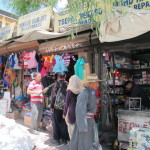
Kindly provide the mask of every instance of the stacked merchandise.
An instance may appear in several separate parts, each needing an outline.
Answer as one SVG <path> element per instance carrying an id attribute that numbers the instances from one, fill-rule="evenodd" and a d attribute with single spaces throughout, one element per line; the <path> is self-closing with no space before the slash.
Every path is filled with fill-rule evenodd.
<path id="1" fill-rule="evenodd" d="M 129 146 L 128 150 L 150 150 L 150 129 L 146 128 L 143 128 L 135 127 L 130 130 Z"/>
<path id="2" fill-rule="evenodd" d="M 136 84 L 139 85 L 143 85 L 141 84 L 145 85 L 143 84 L 150 85 L 150 72 L 148 71 L 142 71 L 142 73 L 139 73 L 134 76 L 136 78 L 134 79 Z"/>

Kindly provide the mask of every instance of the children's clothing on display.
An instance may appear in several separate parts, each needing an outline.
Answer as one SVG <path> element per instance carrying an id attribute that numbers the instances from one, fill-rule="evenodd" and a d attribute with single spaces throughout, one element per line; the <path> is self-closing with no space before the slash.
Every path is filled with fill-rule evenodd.
<path id="1" fill-rule="evenodd" d="M 55 55 L 55 57 L 56 63 L 54 67 L 53 72 L 55 72 L 55 73 L 68 71 L 67 66 L 64 65 L 64 59 L 61 58 L 63 57 L 59 55 Z"/>
<path id="2" fill-rule="evenodd" d="M 14 68 L 15 62 L 14 57 L 15 59 L 15 55 L 13 54 L 11 54 L 9 58 L 9 60 L 10 68 Z"/>
<path id="3" fill-rule="evenodd" d="M 36 68 L 38 63 L 37 62 L 35 57 L 36 53 L 36 51 L 31 51 L 33 52 L 29 52 L 28 68 L 30 69 L 35 68 Z"/>
<path id="4" fill-rule="evenodd" d="M 46 72 L 50 72 L 49 71 L 51 65 L 49 60 L 45 60 L 44 63 L 44 67 L 46 68 Z"/>
<path id="5" fill-rule="evenodd" d="M 71 57 L 75 62 L 76 60 L 76 58 L 71 54 L 64 54 L 62 57 L 63 60 L 64 58 L 64 64 L 65 66 L 69 66 Z"/>
<path id="6" fill-rule="evenodd" d="M 84 79 L 84 66 L 85 62 L 83 58 L 81 58 L 77 60 L 75 67 L 75 75 L 77 75 L 81 80 Z"/>
<path id="7" fill-rule="evenodd" d="M 42 56 L 42 60 L 44 61 L 44 67 L 46 68 L 46 72 L 52 72 L 55 64 L 56 64 L 55 58 L 54 57 L 56 56 L 52 55 L 50 56 Z"/>
<path id="8" fill-rule="evenodd" d="M 19 62 L 17 54 L 15 54 L 14 60 L 15 62 L 14 69 L 21 69 L 21 68 L 18 63 Z"/>
<path id="9" fill-rule="evenodd" d="M 19 54 L 19 55 L 18 59 L 19 57 L 18 61 L 18 65 L 22 68 L 24 67 L 24 62 L 23 55 L 21 54 Z"/>
<path id="10" fill-rule="evenodd" d="M 29 63 L 28 62 L 30 59 L 30 52 L 27 52 L 22 54 L 24 61 L 24 69 L 30 69 L 28 67 Z"/>
<path id="11" fill-rule="evenodd" d="M 51 63 L 50 67 L 49 72 L 53 72 L 54 67 L 56 64 L 56 60 L 54 55 L 52 55 L 51 58 L 50 63 Z"/>
<path id="12" fill-rule="evenodd" d="M 44 77 L 46 75 L 46 71 L 44 67 L 43 67 L 41 71 L 40 72 L 42 77 Z"/>

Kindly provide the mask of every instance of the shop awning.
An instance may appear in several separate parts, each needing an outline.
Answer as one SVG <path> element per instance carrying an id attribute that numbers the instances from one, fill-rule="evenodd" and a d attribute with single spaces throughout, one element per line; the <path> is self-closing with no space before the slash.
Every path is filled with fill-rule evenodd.
<path id="1" fill-rule="evenodd" d="M 100 27 L 100 34 L 99 38 L 101 42 L 111 42 L 124 40 L 136 37 L 149 31 L 150 31 L 150 11 L 148 10 L 142 10 L 142 11 L 124 8 L 121 9 L 125 9 L 127 13 L 124 15 L 123 16 L 120 9 L 116 10 L 115 13 L 114 17 L 110 20 L 108 20 L 102 23 Z"/>
<path id="2" fill-rule="evenodd" d="M 82 50 L 84 50 L 82 51 L 91 49 L 90 36 L 91 33 L 87 33 L 83 34 L 77 35 L 75 39 L 74 40 L 65 38 L 54 40 L 49 41 L 41 44 L 39 46 L 39 52 L 43 54 L 46 53 L 56 53 L 61 52 L 72 51 L 76 49 L 78 49 L 78 51 Z M 92 34 L 91 36 L 91 40 L 95 40 L 97 38 L 96 34 Z"/>
<path id="3" fill-rule="evenodd" d="M 5 54 L 13 53 L 18 52 L 19 52 L 27 50 L 35 50 L 39 48 L 39 43 L 36 41 L 32 41 L 30 42 L 23 42 L 25 43 L 17 42 L 10 43 L 7 45 L 3 45 L 5 46 L 0 47 L 0 55 Z"/>
<path id="4" fill-rule="evenodd" d="M 12 39 L 5 41 L 0 41 L 0 46 L 6 45 L 7 44 L 11 42 L 28 42 L 37 40 L 41 40 L 54 39 L 60 37 L 67 36 L 71 33 L 74 33 L 88 30 L 90 29 L 90 25 L 83 25 L 79 27 L 77 31 L 75 27 L 69 27 L 72 28 L 68 31 L 63 33 L 59 33 L 51 32 L 44 30 L 40 29 L 34 30 L 26 34 L 25 34 L 21 37 Z"/>

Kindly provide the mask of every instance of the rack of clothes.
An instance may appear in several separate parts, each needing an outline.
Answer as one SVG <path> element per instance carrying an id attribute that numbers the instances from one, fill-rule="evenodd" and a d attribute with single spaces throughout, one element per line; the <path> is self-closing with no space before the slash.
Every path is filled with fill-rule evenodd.
<path id="1" fill-rule="evenodd" d="M 70 76 L 76 74 L 81 80 L 85 78 L 84 74 L 84 68 L 85 62 L 83 57 L 82 57 L 78 59 L 78 55 L 75 55 L 67 53 L 62 54 L 50 55 L 47 54 L 45 55 L 38 54 L 37 50 L 33 50 L 31 51 L 26 51 L 17 53 L 13 53 L 8 56 L 2 55 L 4 56 L 0 56 L 0 71 L 2 72 L 1 77 L 1 78 L 4 82 L 4 87 L 14 86 L 14 87 L 22 83 L 18 83 L 17 74 L 18 70 L 23 70 L 23 73 L 20 75 L 24 77 L 20 80 L 23 80 L 23 91 L 24 89 L 25 91 L 29 84 L 32 79 L 32 76 L 31 76 L 33 72 L 40 72 L 42 76 L 45 86 L 46 87 L 47 86 L 45 80 L 49 81 L 49 77 L 52 78 L 60 72 L 66 72 L 67 76 L 67 80 L 69 80 Z"/>

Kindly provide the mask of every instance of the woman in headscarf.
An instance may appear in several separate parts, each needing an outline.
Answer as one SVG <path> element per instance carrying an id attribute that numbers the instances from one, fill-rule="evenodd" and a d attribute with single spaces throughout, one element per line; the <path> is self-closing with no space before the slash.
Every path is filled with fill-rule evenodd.
<path id="1" fill-rule="evenodd" d="M 69 84 L 68 84 L 66 97 L 65 102 L 63 114 L 64 119 L 65 118 L 68 128 L 69 135 L 70 139 L 71 139 L 74 129 L 76 120 L 75 113 L 76 104 L 77 100 L 77 97 L 81 92 L 84 88 L 82 85 L 81 80 L 75 75 L 73 75 L 69 80 Z"/>

